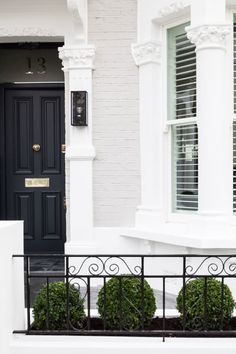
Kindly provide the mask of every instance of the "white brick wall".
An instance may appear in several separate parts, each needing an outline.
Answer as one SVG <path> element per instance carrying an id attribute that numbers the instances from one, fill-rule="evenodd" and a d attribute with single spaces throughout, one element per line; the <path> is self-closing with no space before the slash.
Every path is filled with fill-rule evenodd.
<path id="1" fill-rule="evenodd" d="M 89 0 L 89 43 L 96 45 L 96 58 L 93 82 L 93 129 L 94 143 L 97 152 L 97 156 L 94 162 L 94 214 L 95 226 L 134 226 L 135 207 L 139 204 L 140 190 L 139 155 L 139 133 L 138 110 L 138 70 L 132 58 L 130 47 L 136 40 L 137 4 L 136 0 Z"/>

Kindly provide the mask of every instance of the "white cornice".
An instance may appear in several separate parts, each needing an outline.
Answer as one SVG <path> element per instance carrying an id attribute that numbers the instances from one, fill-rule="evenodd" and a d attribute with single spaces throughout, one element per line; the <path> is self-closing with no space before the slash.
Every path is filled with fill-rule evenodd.
<path id="1" fill-rule="evenodd" d="M 182 2 L 176 2 L 174 3 L 173 3 L 160 9 L 158 13 L 159 17 L 164 17 L 169 16 L 182 10 L 186 7 L 185 6 Z"/>
<path id="2" fill-rule="evenodd" d="M 59 48 L 59 57 L 62 61 L 64 70 L 65 71 L 73 69 L 92 69 L 94 68 L 95 48 L 94 46 L 82 46 L 68 47 L 62 46 L 64 47 Z"/>
<path id="3" fill-rule="evenodd" d="M 18 37 L 56 37 L 60 36 L 54 30 L 50 28 L 36 27 L 0 27 L 0 37 L 13 37 L 17 36 Z"/>
<path id="4" fill-rule="evenodd" d="M 132 54 L 135 62 L 137 66 L 140 66 L 146 64 L 152 63 L 156 63 L 156 64 L 160 63 L 161 57 L 161 44 L 157 42 L 151 41 L 135 44 L 132 45 Z"/>
<path id="5" fill-rule="evenodd" d="M 196 50 L 198 50 L 210 48 L 226 49 L 226 36 L 231 33 L 230 32 L 230 25 L 222 24 L 213 24 L 209 25 L 203 25 L 195 27 L 186 27 L 187 35 L 190 41 L 196 45 Z"/>
<path id="6" fill-rule="evenodd" d="M 166 23 L 176 18 L 177 17 L 185 15 L 189 10 L 190 13 L 190 7 L 189 5 L 185 5 L 183 2 L 179 1 L 180 2 L 175 2 L 163 7 L 159 10 L 157 15 L 154 19 L 154 21 L 161 23 Z"/>

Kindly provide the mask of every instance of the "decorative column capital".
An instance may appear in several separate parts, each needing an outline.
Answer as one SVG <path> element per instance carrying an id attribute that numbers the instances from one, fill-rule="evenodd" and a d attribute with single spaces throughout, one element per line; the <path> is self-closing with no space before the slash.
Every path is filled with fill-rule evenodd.
<path id="1" fill-rule="evenodd" d="M 196 50 L 211 48 L 221 49 L 226 50 L 226 36 L 231 33 L 230 32 L 230 25 L 222 24 L 218 24 L 214 25 L 203 25 L 195 27 L 186 27 L 187 35 L 188 39 L 193 43 L 196 45 Z"/>
<path id="2" fill-rule="evenodd" d="M 151 41 L 147 41 L 149 42 L 145 42 L 132 45 L 132 54 L 135 62 L 137 66 L 140 66 L 146 64 L 153 63 L 157 64 L 160 63 L 161 57 L 161 44 L 157 42 Z"/>
<path id="3" fill-rule="evenodd" d="M 67 47 L 63 46 L 58 49 L 59 51 L 59 57 L 62 61 L 63 65 L 63 70 L 66 71 L 76 69 L 92 69 L 94 68 L 95 48 L 94 46 L 81 46 Z"/>

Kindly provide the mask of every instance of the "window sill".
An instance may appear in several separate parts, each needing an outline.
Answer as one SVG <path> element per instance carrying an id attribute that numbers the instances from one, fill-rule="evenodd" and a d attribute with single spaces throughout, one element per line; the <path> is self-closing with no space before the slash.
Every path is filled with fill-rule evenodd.
<path id="1" fill-rule="evenodd" d="M 121 236 L 145 240 L 146 241 L 157 242 L 177 246 L 188 247 L 198 249 L 229 249 L 232 253 L 232 249 L 236 249 L 236 226 L 235 222 L 217 222 L 214 220 L 204 220 L 206 221 L 198 220 L 194 220 L 183 223 L 184 222 L 173 222 L 159 223 L 153 229 L 149 229 L 148 227 L 124 229 Z"/>

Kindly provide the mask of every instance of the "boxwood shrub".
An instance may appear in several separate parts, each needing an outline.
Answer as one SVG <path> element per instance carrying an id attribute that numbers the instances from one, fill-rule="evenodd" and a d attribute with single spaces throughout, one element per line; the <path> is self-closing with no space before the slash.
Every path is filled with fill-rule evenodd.
<path id="1" fill-rule="evenodd" d="M 104 286 L 99 291 L 97 304 L 98 306 L 98 311 L 107 328 L 115 330 L 115 329 L 132 330 L 141 328 L 142 320 L 142 313 L 141 278 L 134 278 L 123 275 L 125 276 L 111 278 L 106 284 L 106 290 Z M 144 292 L 143 309 L 144 307 L 143 315 L 143 319 L 145 326 L 149 325 L 154 315 L 156 308 L 154 293 L 148 282 L 144 280 Z"/>
<path id="2" fill-rule="evenodd" d="M 50 283 L 48 287 L 48 303 L 49 307 L 48 320 L 48 326 L 50 330 L 61 330 L 66 329 L 67 319 L 67 287 L 65 283 L 61 281 Z M 83 302 L 84 302 L 81 298 L 79 290 L 73 285 L 69 283 L 68 293 L 69 291 L 69 316 L 71 325 L 77 328 L 80 328 L 85 317 L 84 307 Z M 40 290 L 34 302 L 33 307 L 33 311 L 34 319 L 33 328 L 39 330 L 43 330 L 47 329 L 47 287 L 45 284 Z"/>
<path id="3" fill-rule="evenodd" d="M 205 282 L 205 278 L 198 278 L 188 282 L 185 287 L 185 317 L 186 329 L 195 330 L 202 330 L 206 329 L 211 330 L 219 330 L 221 323 L 221 308 L 223 308 L 223 325 L 228 324 L 233 312 L 235 304 L 232 294 L 228 286 L 224 283 L 223 290 L 223 307 L 221 298 L 222 290 L 222 282 L 213 278 L 207 278 L 207 294 L 206 305 L 207 321 L 205 329 L 204 314 L 204 304 Z M 183 323 L 183 287 L 177 296 L 177 308 L 181 315 L 181 319 Z"/>

